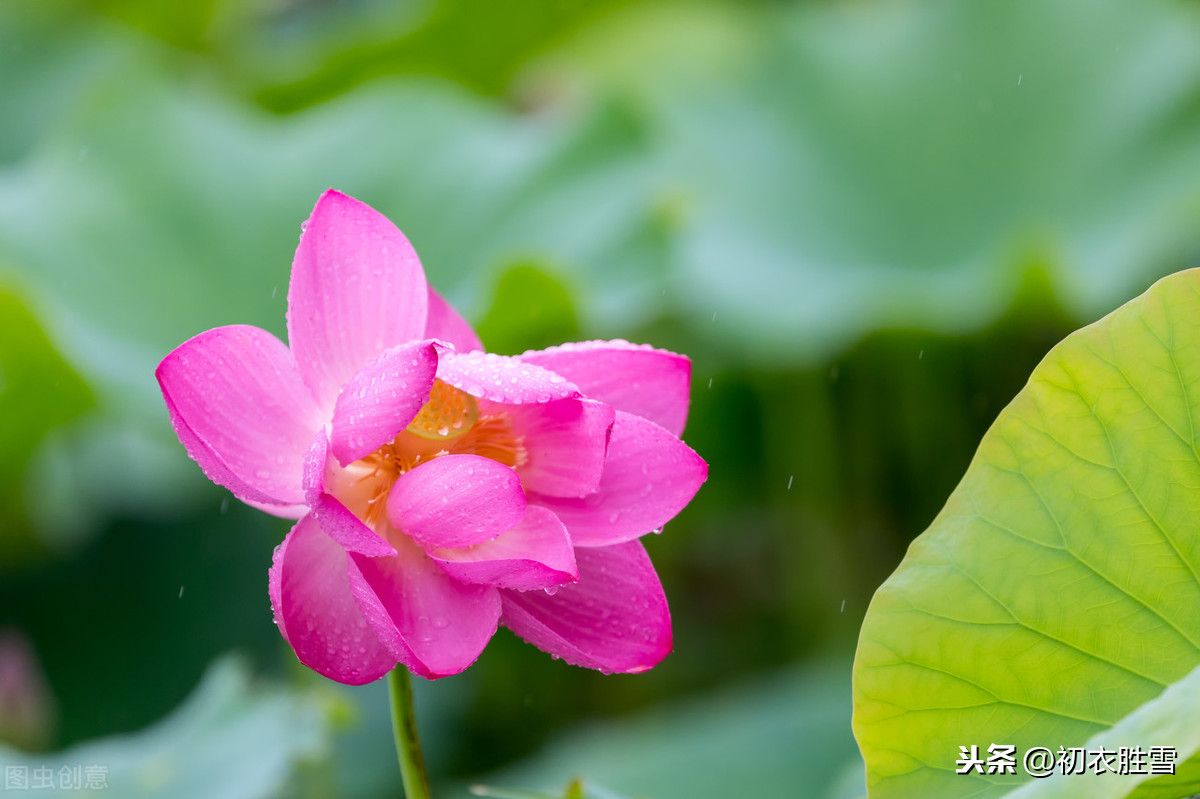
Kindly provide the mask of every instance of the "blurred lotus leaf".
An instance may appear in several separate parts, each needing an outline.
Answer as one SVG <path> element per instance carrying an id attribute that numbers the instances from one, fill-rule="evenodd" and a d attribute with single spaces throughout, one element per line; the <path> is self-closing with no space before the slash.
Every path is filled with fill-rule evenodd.
<path id="1" fill-rule="evenodd" d="M 26 493 L 38 487 L 26 485 L 26 472 L 39 446 L 53 430 L 77 418 L 94 405 L 93 394 L 87 385 L 63 359 L 17 291 L 9 284 L 0 283 L 0 438 L 0 564 L 9 566 L 35 555 L 40 549 L 28 516 Z"/>
<path id="2" fill-rule="evenodd" d="M 237 660 L 225 659 L 213 665 L 194 694 L 166 719 L 139 733 L 91 741 L 49 756 L 30 755 L 0 746 L 0 767 L 23 771 L 35 787 L 35 770 L 44 769 L 46 789 L 36 791 L 43 796 L 74 796 L 86 785 L 104 785 L 104 792 L 127 799 L 168 796 L 174 799 L 264 799 L 280 794 L 300 761 L 319 757 L 326 749 L 327 726 L 322 705 L 311 696 L 279 687 L 252 684 L 248 669 Z"/>
<path id="3" fill-rule="evenodd" d="M 574 774 L 587 774 L 588 789 L 592 780 L 630 796 L 715 799 L 752 794 L 758 796 L 854 797 L 862 793 L 862 766 L 845 718 L 849 689 L 843 663 L 831 662 L 796 670 L 698 698 L 694 703 L 670 705 L 620 721 L 589 725 L 559 739 L 529 761 L 487 779 L 487 785 L 560 785 Z"/>
<path id="4" fill-rule="evenodd" d="M 1200 119 L 1194 111 L 1200 77 L 1200 15 L 1194 5 L 1154 0 L 1147 3 L 1021 0 L 1014 2 L 800 4 L 748 13 L 720 3 L 637 4 L 571 39 L 542 61 L 541 80 L 565 82 L 569 76 L 619 96 L 632 96 L 662 169 L 659 187 L 687 200 L 671 256 L 669 300 L 702 332 L 706 329 L 733 350 L 767 362 L 803 362 L 833 353 L 867 332 L 896 325 L 957 333 L 987 324 L 1008 308 L 1022 280 L 1020 260 L 1032 249 L 1053 255 L 1052 287 L 1077 318 L 1088 321 L 1178 266 L 1200 246 Z"/>

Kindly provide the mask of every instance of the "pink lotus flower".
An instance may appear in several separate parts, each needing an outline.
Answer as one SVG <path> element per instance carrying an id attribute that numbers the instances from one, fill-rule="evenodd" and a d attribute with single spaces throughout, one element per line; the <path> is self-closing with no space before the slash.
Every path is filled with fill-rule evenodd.
<path id="1" fill-rule="evenodd" d="M 295 255 L 288 297 L 288 345 L 255 326 L 210 329 L 179 346 L 160 363 L 157 375 L 177 436 L 208 477 L 254 507 L 298 521 L 275 552 L 268 585 L 277 626 L 302 663 L 339 682 L 359 684 L 377 679 L 400 663 L 429 679 L 459 672 L 474 662 L 501 623 L 543 650 L 574 664 L 605 671 L 638 672 L 656 665 L 672 648 L 669 613 L 660 582 L 638 538 L 676 516 L 707 478 L 707 464 L 679 439 L 687 414 L 691 362 L 684 356 L 621 341 L 575 343 L 513 357 L 485 354 L 472 328 L 427 285 L 421 265 L 404 234 L 371 207 L 331 190 L 322 195 L 305 226 Z"/>

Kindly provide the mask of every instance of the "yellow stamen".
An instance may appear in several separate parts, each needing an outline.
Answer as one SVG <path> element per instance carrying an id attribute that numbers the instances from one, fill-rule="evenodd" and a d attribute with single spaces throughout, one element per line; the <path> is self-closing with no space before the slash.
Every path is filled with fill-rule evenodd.
<path id="1" fill-rule="evenodd" d="M 400 475 L 431 459 L 448 454 L 472 454 L 486 457 L 516 469 L 525 465 L 528 459 L 522 436 L 515 435 L 507 413 L 480 414 L 478 403 L 474 397 L 439 380 L 435 380 L 428 400 L 405 430 L 391 442 L 345 468 L 332 467 L 326 478 L 327 489 L 352 512 L 385 538 L 391 532 L 386 513 L 386 501 L 392 485 Z"/>
<path id="2" fill-rule="evenodd" d="M 427 439 L 448 439 L 463 435 L 472 427 L 479 415 L 478 404 L 474 397 L 443 382 L 435 379 L 432 386 L 429 399 L 423 406 L 407 428 L 408 432 Z"/>
<path id="3" fill-rule="evenodd" d="M 481 416 L 476 424 L 462 437 L 451 444 L 451 452 L 458 454 L 473 454 L 492 459 L 513 468 L 519 469 L 527 463 L 527 457 L 523 437 L 514 435 L 506 413 Z"/>

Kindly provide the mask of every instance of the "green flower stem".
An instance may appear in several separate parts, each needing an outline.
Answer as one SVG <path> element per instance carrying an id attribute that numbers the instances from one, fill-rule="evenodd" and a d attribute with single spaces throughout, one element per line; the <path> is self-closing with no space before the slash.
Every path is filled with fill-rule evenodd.
<path id="1" fill-rule="evenodd" d="M 393 731 L 406 799 L 430 799 L 431 795 L 417 731 L 409 670 L 403 665 L 398 665 L 388 676 Z"/>

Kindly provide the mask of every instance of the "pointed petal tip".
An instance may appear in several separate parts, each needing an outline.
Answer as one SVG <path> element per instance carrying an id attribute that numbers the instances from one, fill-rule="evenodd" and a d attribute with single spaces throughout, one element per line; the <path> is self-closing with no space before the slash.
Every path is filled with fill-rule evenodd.
<path id="1" fill-rule="evenodd" d="M 314 206 L 314 209 L 320 206 L 324 203 L 343 201 L 348 201 L 353 203 L 362 204 L 359 200 L 332 187 L 324 190 L 319 196 Z"/>
<path id="2" fill-rule="evenodd" d="M 303 227 L 293 262 L 289 285 L 287 318 L 289 342 L 305 382 L 322 408 L 332 408 L 339 390 L 369 361 L 393 346 L 423 338 L 427 315 L 428 289 L 419 258 L 404 234 L 385 216 L 367 204 L 331 189 L 322 194 Z"/>

